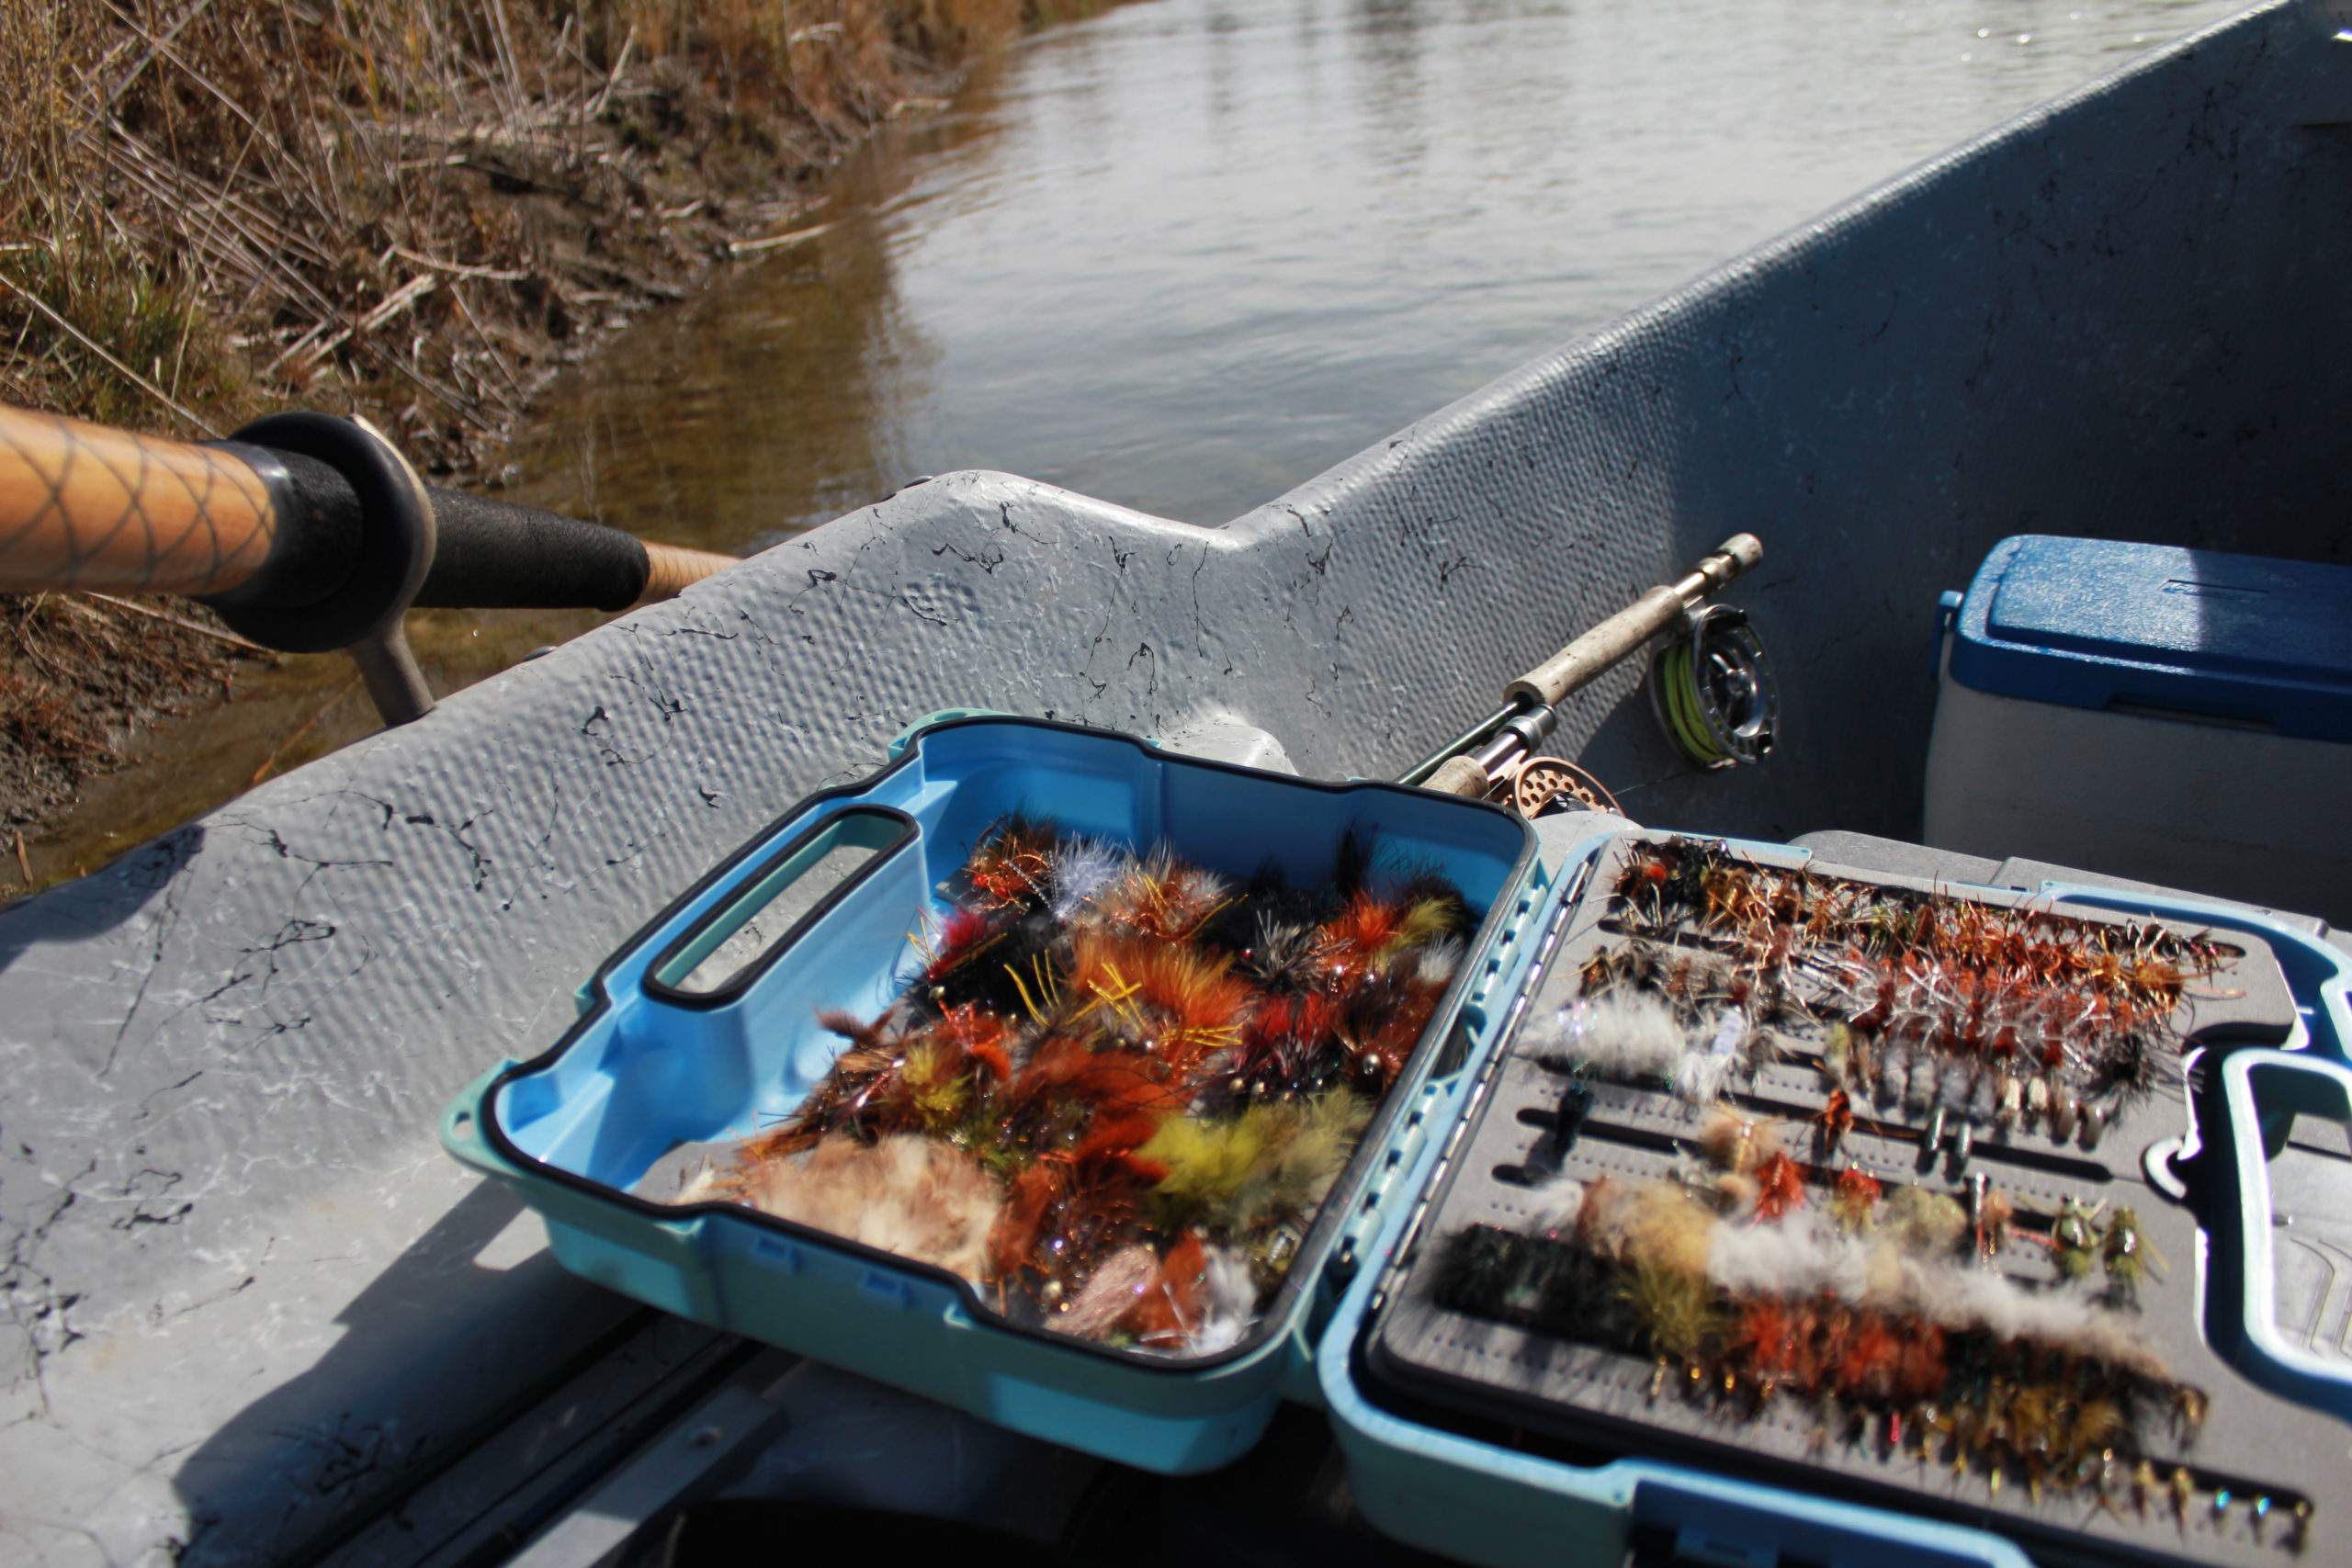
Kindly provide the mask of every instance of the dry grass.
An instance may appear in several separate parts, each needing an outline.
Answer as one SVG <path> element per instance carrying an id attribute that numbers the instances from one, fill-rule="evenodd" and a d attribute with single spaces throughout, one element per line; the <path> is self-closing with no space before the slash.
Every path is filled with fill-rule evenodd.
<path id="1" fill-rule="evenodd" d="M 185 436 L 221 433 L 261 411 L 295 404 L 366 412 L 439 477 L 478 473 L 552 367 L 636 305 L 680 294 L 729 244 L 788 220 L 796 189 L 907 101 L 940 93 L 964 60 L 1030 26 L 1099 8 L 1103 0 L 15 0 L 0 8 L 0 400 Z M 53 609 L 0 599 L 0 820 L 31 821 L 83 771 L 102 764 L 138 702 L 113 705 L 39 637 Z M 148 704 L 179 702 L 223 678 L 219 652 L 126 620 L 89 657 L 142 666 L 118 685 Z M 10 749 L 49 755 L 42 787 Z"/>
<path id="2" fill-rule="evenodd" d="M 59 0 L 0 12 L 0 388 L 17 400 L 126 423 L 217 423 L 285 399 L 361 405 L 389 421 L 436 471 L 464 471 L 519 412 L 550 355 L 616 306 L 676 290 L 729 234 L 757 226 L 797 174 L 823 166 L 907 97 L 934 90 L 964 58 L 1060 6 L 1027 0 Z"/>

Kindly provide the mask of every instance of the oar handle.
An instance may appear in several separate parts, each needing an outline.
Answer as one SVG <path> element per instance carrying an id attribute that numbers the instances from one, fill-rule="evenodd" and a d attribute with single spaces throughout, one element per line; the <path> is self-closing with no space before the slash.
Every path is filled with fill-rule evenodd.
<path id="1" fill-rule="evenodd" d="M 641 541 L 624 531 L 537 509 L 428 486 L 436 526 L 436 552 L 413 604 L 421 607 L 582 607 L 613 610 L 672 596 L 695 581 L 737 563 L 736 557 Z"/>
<path id="2" fill-rule="evenodd" d="M 347 581 L 356 559 L 362 507 L 349 481 L 335 468 L 305 456 L 233 442 L 197 446 L 0 405 L 0 592 L 70 589 L 220 596 L 241 610 L 294 611 L 324 601 Z M 711 552 L 644 543 L 624 532 L 556 513 L 428 487 L 435 539 L 431 563 L 413 603 L 420 606 L 622 608 L 670 595 L 736 561 Z"/>
<path id="3" fill-rule="evenodd" d="M 144 436 L 61 417 L 0 406 L 0 592 L 29 592 L 56 588 L 197 594 L 224 592 L 248 581 L 269 558 L 279 529 L 275 501 L 263 477 L 232 450 Z"/>

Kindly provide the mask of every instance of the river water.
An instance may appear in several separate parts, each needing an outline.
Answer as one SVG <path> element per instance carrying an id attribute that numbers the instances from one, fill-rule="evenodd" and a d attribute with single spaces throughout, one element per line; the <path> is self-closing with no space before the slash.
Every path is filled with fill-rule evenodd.
<path id="1" fill-rule="evenodd" d="M 1455 397 L 1972 134 L 2238 7 L 2223 0 L 1150 0 L 1035 39 L 979 68 L 952 101 L 899 119 L 841 167 L 787 231 L 823 231 L 733 265 L 692 301 L 646 316 L 555 387 L 511 451 L 509 496 L 593 516 L 658 539 L 743 553 L 872 501 L 913 476 L 976 466 L 1016 472 L 1163 515 L 1212 525 L 1239 514 Z M 78 818 L 31 848 L 37 876 L 71 874 L 375 727 L 345 661 L 321 655 L 244 680 L 239 699 L 159 734 L 147 763 L 93 787 Z M 413 637 L 437 691 L 470 683 L 600 616 L 434 612 L 413 615 Z"/>

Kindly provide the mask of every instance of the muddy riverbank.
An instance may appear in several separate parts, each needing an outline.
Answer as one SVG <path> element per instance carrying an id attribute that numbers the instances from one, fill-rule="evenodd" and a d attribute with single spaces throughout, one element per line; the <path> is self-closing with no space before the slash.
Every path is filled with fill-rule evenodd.
<path id="1" fill-rule="evenodd" d="M 189 439 L 221 434 L 256 413 L 295 405 L 368 414 L 441 482 L 493 488 L 514 476 L 503 449 L 553 374 L 607 340 L 646 306 L 687 298 L 710 273 L 773 252 L 826 172 L 878 126 L 935 111 L 970 62 L 1035 27 L 1102 9 L 1106 0 L 391 0 L 364 7 L 216 0 L 119 7 L 98 0 L 66 0 L 0 15 L 0 400 Z M 52 595 L 0 597 L 0 897 L 56 878 L 372 726 L 364 701 L 312 703 L 342 680 L 335 662 L 254 657 L 197 605 Z M 493 629 L 505 660 L 594 622 L 575 615 Z M 174 788 L 104 783 L 126 761 L 176 761 Z M 446 691 L 484 662 L 428 655 Z M 76 799 L 109 827 L 71 820 Z M 471 625 L 431 641 L 478 643 Z"/>

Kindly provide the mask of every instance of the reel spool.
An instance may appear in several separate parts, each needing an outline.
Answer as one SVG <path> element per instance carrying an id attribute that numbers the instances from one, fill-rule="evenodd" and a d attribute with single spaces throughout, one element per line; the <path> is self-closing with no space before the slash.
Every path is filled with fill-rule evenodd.
<path id="1" fill-rule="evenodd" d="M 1690 613 L 1687 635 L 1661 647 L 1654 658 L 1647 684 L 1654 714 L 1676 747 L 1702 768 L 1715 769 L 1758 761 L 1771 750 L 1778 711 L 1778 689 L 1770 659 L 1743 611 L 1728 605 L 1708 604 Z"/>
<path id="2" fill-rule="evenodd" d="M 1597 777 L 1573 763 L 1555 757 L 1529 755 L 1508 766 L 1488 797 L 1510 806 L 1530 820 L 1566 810 L 1603 811 L 1623 816 L 1622 807 Z"/>

